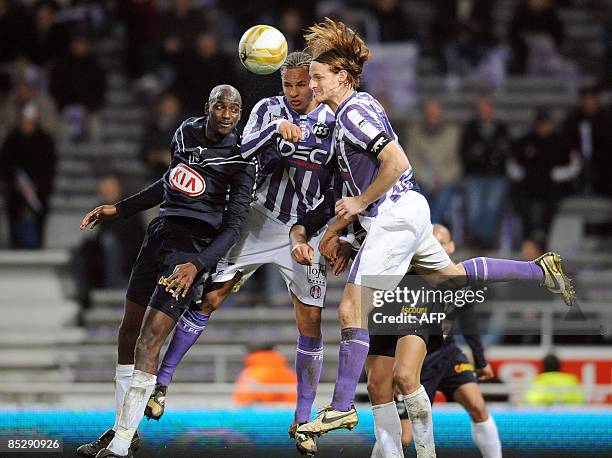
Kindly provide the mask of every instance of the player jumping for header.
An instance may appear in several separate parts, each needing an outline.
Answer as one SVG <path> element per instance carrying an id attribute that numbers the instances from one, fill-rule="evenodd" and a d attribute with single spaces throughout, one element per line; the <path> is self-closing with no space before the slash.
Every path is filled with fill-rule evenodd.
<path id="1" fill-rule="evenodd" d="M 160 349 L 185 308 L 202 295 L 205 281 L 215 270 L 218 261 L 236 241 L 251 200 L 255 177 L 255 164 L 240 155 L 239 136 L 235 130 L 241 114 L 241 96 L 233 86 L 221 85 L 213 89 L 205 106 L 205 116 L 185 120 L 177 130 L 171 144 L 172 162 L 164 177 L 143 191 L 116 204 L 97 207 L 83 219 L 81 230 L 102 220 L 130 216 L 162 201 L 160 216 L 151 222 L 131 274 L 126 296 L 124 317 L 119 329 L 115 400 L 115 425 L 96 440 L 78 447 L 78 456 L 103 458 L 131 456 L 140 443 L 136 431 L 149 397 L 155 386 Z"/>
<path id="2" fill-rule="evenodd" d="M 295 363 L 297 378 L 297 403 L 293 422 L 289 429 L 289 435 L 295 439 L 298 450 L 305 454 L 314 454 L 317 450 L 314 437 L 296 433 L 297 426 L 308 421 L 318 385 L 323 359 L 323 345 L 320 324 L 326 289 L 327 262 L 315 250 L 309 253 L 311 264 L 307 267 L 299 264 L 292 259 L 288 234 L 291 226 L 319 201 L 329 186 L 336 170 L 336 161 L 331 151 L 331 137 L 334 127 L 334 115 L 328 107 L 314 100 L 309 84 L 309 68 L 311 56 L 303 52 L 292 52 L 287 58 L 280 71 L 284 95 L 265 98 L 255 105 L 244 131 L 241 152 L 243 156 L 257 155 L 260 165 L 256 195 L 243 225 L 239 239 L 226 258 L 220 262 L 213 279 L 212 290 L 204 296 L 201 310 L 188 310 L 181 318 L 158 372 L 157 384 L 148 403 L 145 415 L 156 420 L 163 415 L 168 387 L 179 363 L 204 330 L 212 313 L 222 304 L 229 294 L 244 282 L 263 264 L 273 264 L 286 282 L 295 310 L 298 336 Z M 334 270 L 339 269 L 344 262 L 337 261 Z M 349 248 L 346 252 L 346 261 L 350 253 Z"/>
<path id="3" fill-rule="evenodd" d="M 371 307 L 374 290 L 394 290 L 410 265 L 433 285 L 449 282 L 456 287 L 487 282 L 529 279 L 539 279 L 552 291 L 561 294 L 568 305 L 574 303 L 575 295 L 568 278 L 563 271 L 559 255 L 550 252 L 530 263 L 479 257 L 457 264 L 453 263 L 433 235 L 429 209 L 426 199 L 418 190 L 408 158 L 399 144 L 384 109 L 370 94 L 356 91 L 364 65 L 371 53 L 361 38 L 343 23 L 327 19 L 322 23 L 311 27 L 306 37 L 308 49 L 314 58 L 310 67 L 311 85 L 317 101 L 327 104 L 337 114 L 333 140 L 344 184 L 351 196 L 339 200 L 335 205 L 336 221 L 330 224 L 319 245 L 321 253 L 329 259 L 335 259 L 340 231 L 357 219 L 368 233 L 353 263 L 339 308 L 341 335 L 338 375 L 331 405 L 322 409 L 316 419 L 298 428 L 299 433 L 318 435 L 339 428 L 352 428 L 359 422 L 353 403 L 355 391 L 369 348 L 367 317 Z M 420 369 L 426 353 L 426 343 L 417 335 L 406 336 L 396 355 L 397 364 L 404 365 L 403 376 L 394 381 L 404 396 L 412 426 L 418 457 L 435 457 L 430 401 L 419 379 Z M 305 228 L 298 225 L 292 232 L 296 235 Z"/>

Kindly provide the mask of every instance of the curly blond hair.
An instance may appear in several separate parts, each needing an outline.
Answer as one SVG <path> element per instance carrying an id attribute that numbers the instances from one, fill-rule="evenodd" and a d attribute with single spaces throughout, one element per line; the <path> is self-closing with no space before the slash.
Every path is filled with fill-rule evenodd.
<path id="1" fill-rule="evenodd" d="M 328 64 L 335 74 L 344 69 L 348 74 L 348 83 L 355 87 L 359 86 L 364 63 L 370 58 L 371 52 L 359 35 L 345 24 L 326 17 L 323 22 L 314 25 L 308 28 L 305 37 L 308 53 L 313 56 L 313 61 Z"/>

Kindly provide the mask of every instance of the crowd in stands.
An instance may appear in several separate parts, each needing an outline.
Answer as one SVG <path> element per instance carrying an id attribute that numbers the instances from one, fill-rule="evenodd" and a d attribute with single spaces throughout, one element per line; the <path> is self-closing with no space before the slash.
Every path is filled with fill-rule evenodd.
<path id="1" fill-rule="evenodd" d="M 146 182 L 159 178 L 169 164 L 169 142 L 178 123 L 186 116 L 202 114 L 203 102 L 212 87 L 223 82 L 240 87 L 244 100 L 244 121 L 255 102 L 280 90 L 279 79 L 249 74 L 239 66 L 234 49 L 240 34 L 254 23 L 268 23 L 278 26 L 288 39 L 290 51 L 303 47 L 303 28 L 324 14 L 344 19 L 360 31 L 369 43 L 415 42 L 424 56 L 435 57 L 439 72 L 462 76 L 503 52 L 508 73 L 520 75 L 548 73 L 558 64 L 561 74 L 567 63 L 563 55 L 565 28 L 558 8 L 584 4 L 577 0 L 518 0 L 503 36 L 498 36 L 495 19 L 495 2 L 483 0 L 425 0 L 432 13 L 429 22 L 416 21 L 407 5 L 419 4 L 419 0 L 406 3 L 394 0 L 283 2 L 279 0 L 120 0 L 0 0 L 0 155 L 3 161 L 2 188 L 9 217 L 11 248 L 38 248 L 44 245 L 44 223 L 52 190 L 58 142 L 101 142 L 101 110 L 105 105 L 108 71 L 123 72 L 129 79 L 131 87 L 150 106 L 139 154 L 147 171 Z M 529 131 L 517 136 L 496 117 L 494 92 L 475 99 L 473 119 L 463 126 L 445 119 L 445 107 L 440 100 L 424 100 L 419 120 L 395 127 L 416 171 L 417 178 L 430 201 L 433 221 L 464 226 L 468 245 L 497 248 L 502 220 L 512 207 L 521 223 L 523 237 L 543 245 L 558 203 L 567 195 L 584 194 L 612 197 L 612 185 L 605 175 L 612 162 L 612 118 L 599 93 L 611 80 L 610 57 L 601 70 L 601 85 L 584 89 L 574 110 L 561 120 L 544 107 L 535 114 Z M 612 20 L 602 38 L 602 48 L 608 57 L 612 54 Z"/>

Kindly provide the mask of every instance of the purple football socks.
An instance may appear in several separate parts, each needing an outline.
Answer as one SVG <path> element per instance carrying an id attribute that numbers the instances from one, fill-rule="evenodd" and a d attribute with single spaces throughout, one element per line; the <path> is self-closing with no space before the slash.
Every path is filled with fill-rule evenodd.
<path id="1" fill-rule="evenodd" d="M 166 352 L 161 366 L 157 375 L 157 383 L 165 386 L 169 385 L 176 368 L 186 353 L 197 340 L 205 328 L 210 316 L 194 310 L 186 310 L 183 314 L 178 322 L 170 344 Z"/>
<path id="2" fill-rule="evenodd" d="M 339 362 L 338 373 L 331 405 L 334 409 L 342 411 L 348 411 L 353 403 L 356 387 L 362 372 L 369 348 L 369 335 L 367 329 L 357 328 L 345 328 L 341 330 L 341 339 L 339 353 Z"/>
<path id="3" fill-rule="evenodd" d="M 544 271 L 533 261 L 518 261 L 492 258 L 478 257 L 461 262 L 466 270 L 467 280 L 467 284 L 471 286 L 487 283 L 521 280 L 524 281 L 542 281 L 544 278 Z"/>
<path id="4" fill-rule="evenodd" d="M 310 415 L 320 377 L 323 359 L 323 342 L 321 336 L 315 337 L 299 336 L 296 351 L 295 368 L 297 375 L 297 402 L 295 414 L 295 421 L 299 424 L 310 421 Z"/>

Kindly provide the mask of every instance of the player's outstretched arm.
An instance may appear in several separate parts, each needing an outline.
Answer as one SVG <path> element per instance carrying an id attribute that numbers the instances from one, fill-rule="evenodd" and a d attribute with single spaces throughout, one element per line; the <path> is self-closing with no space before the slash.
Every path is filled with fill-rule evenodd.
<path id="1" fill-rule="evenodd" d="M 191 262 L 195 265 L 199 273 L 206 272 L 211 272 L 215 269 L 218 262 L 229 250 L 236 242 L 240 233 L 240 229 L 253 198 L 253 192 L 255 180 L 255 163 L 252 161 L 244 161 L 240 168 L 231 177 L 229 195 L 229 200 L 225 212 L 224 210 L 222 224 L 220 230 L 212 242 L 204 251 L 199 253 Z"/>
<path id="2" fill-rule="evenodd" d="M 335 211 L 338 218 L 347 219 L 363 211 L 371 204 L 383 196 L 396 183 L 399 178 L 410 166 L 407 158 L 403 150 L 396 141 L 390 141 L 384 145 L 377 157 L 381 164 L 378 176 L 375 179 L 359 196 L 343 198 L 336 203 Z M 388 139 L 389 137 L 382 137 Z"/>
<path id="3" fill-rule="evenodd" d="M 91 224 L 90 228 L 93 229 L 100 221 L 111 220 L 117 217 L 126 218 L 160 204 L 163 200 L 164 191 L 163 186 L 163 180 L 161 179 L 151 185 L 131 196 L 124 199 L 113 205 L 106 205 L 98 206 L 87 214 L 82 221 L 79 229 L 83 230 Z"/>
<path id="4" fill-rule="evenodd" d="M 92 229 L 101 221 L 107 220 L 111 220 L 117 217 L 118 215 L 117 209 L 115 205 L 102 205 L 95 208 L 91 211 L 84 217 L 80 226 L 81 231 L 85 229 L 91 224 L 90 229 Z"/>
<path id="5" fill-rule="evenodd" d="M 241 155 L 245 158 L 250 157 L 260 151 L 263 146 L 272 142 L 275 136 L 280 133 L 286 141 L 299 141 L 301 137 L 301 129 L 297 126 L 292 124 L 287 121 L 282 119 L 270 121 L 271 116 L 268 112 L 268 104 L 266 98 L 257 103 L 251 112 L 248 122 L 243 131 L 241 146 Z"/>

